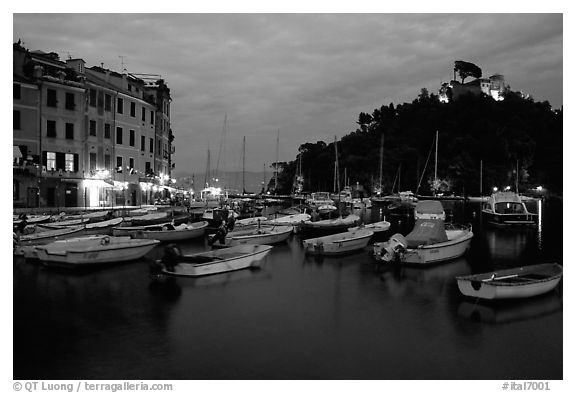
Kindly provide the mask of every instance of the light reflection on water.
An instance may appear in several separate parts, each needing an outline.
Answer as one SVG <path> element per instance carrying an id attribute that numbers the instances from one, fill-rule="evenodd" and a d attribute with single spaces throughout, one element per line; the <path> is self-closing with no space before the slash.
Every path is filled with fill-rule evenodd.
<path id="1" fill-rule="evenodd" d="M 305 254 L 298 235 L 274 248 L 259 271 L 246 270 L 194 279 L 167 277 L 151 280 L 145 260 L 79 273 L 48 269 L 19 259 L 14 263 L 14 379 L 124 379 L 562 379 L 562 304 L 561 289 L 543 297 L 522 302 L 491 303 L 470 301 L 459 294 L 454 276 L 513 266 L 554 261 L 561 263 L 561 207 L 544 203 L 536 206 L 543 212 L 537 228 L 507 229 L 484 227 L 476 204 L 447 203 L 453 221 L 473 224 L 475 236 L 470 254 L 451 263 L 425 268 L 375 265 L 369 250 L 336 258 L 315 258 Z M 388 236 L 396 232 L 408 233 L 414 220 L 409 214 L 387 214 L 385 218 L 393 224 Z M 380 221 L 386 212 L 376 208 L 359 212 L 365 221 Z M 208 247 L 203 241 L 180 244 L 185 251 L 200 252 Z"/>

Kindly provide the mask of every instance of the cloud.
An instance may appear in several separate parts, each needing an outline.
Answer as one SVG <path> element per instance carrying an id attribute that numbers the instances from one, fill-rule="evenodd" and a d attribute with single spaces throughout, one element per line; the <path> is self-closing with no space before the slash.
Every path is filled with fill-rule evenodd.
<path id="1" fill-rule="evenodd" d="M 214 158 L 221 143 L 236 166 L 241 149 L 242 137 L 246 136 L 249 154 L 247 168 L 260 171 L 263 163 L 275 161 L 276 135 L 280 128 L 280 160 L 293 160 L 300 144 L 320 140 L 331 141 L 335 135 L 341 136 L 355 129 L 359 112 L 370 112 L 379 106 L 412 101 L 424 86 L 434 93 L 441 83 L 452 77 L 453 61 L 458 60 L 472 61 L 481 67 L 486 75 L 502 72 L 513 89 L 533 94 L 538 100 L 549 100 L 554 107 L 562 106 L 562 14 L 15 14 L 13 37 L 23 39 L 27 48 L 58 52 L 62 56 L 83 57 L 90 66 L 104 63 L 105 67 L 120 71 L 122 58 L 129 72 L 162 74 L 172 92 L 172 127 L 176 136 L 176 173 L 201 171 L 205 170 L 208 144 Z M 220 142 L 225 114 L 228 120 L 226 141 Z"/>

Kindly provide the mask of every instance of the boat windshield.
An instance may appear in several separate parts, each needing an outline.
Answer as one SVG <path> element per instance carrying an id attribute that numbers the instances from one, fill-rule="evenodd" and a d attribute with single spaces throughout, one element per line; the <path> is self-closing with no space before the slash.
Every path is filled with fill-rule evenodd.
<path id="1" fill-rule="evenodd" d="M 503 202 L 499 203 L 495 203 L 495 212 L 501 214 L 513 214 L 526 213 L 526 209 L 522 203 L 508 202 Z"/>

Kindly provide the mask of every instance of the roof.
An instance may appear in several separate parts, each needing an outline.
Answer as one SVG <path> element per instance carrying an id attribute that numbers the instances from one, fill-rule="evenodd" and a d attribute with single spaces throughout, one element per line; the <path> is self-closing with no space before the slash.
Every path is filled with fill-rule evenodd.
<path id="1" fill-rule="evenodd" d="M 440 201 L 434 200 L 424 200 L 417 202 L 415 209 L 415 211 L 419 213 L 436 213 L 440 214 L 444 212 L 443 206 L 442 205 Z"/>

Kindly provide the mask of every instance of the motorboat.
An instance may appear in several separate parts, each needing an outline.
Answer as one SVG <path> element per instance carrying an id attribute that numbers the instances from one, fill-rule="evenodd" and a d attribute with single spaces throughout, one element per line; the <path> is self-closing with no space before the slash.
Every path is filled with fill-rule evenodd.
<path id="1" fill-rule="evenodd" d="M 302 229 L 319 230 L 339 230 L 344 231 L 350 227 L 356 226 L 360 220 L 359 216 L 355 214 L 351 214 L 345 217 L 339 217 L 334 219 L 330 219 L 315 221 L 308 221 L 301 224 Z"/>
<path id="2" fill-rule="evenodd" d="M 334 201 L 330 198 L 330 194 L 327 192 L 316 192 L 310 194 L 310 198 L 306 199 L 306 204 L 313 208 L 317 208 L 323 205 L 334 205 Z"/>
<path id="3" fill-rule="evenodd" d="M 416 221 L 414 229 L 405 237 L 400 234 L 393 235 L 388 241 L 375 243 L 373 247 L 373 255 L 377 261 L 390 263 L 394 262 L 415 265 L 427 265 L 455 259 L 465 254 L 469 248 L 473 235 L 471 226 L 464 226 L 453 224 L 445 224 L 442 220 L 422 219 Z"/>
<path id="4" fill-rule="evenodd" d="M 337 207 L 332 204 L 324 204 L 317 206 L 317 209 L 318 213 L 323 214 L 329 214 L 335 212 L 337 209 Z"/>
<path id="5" fill-rule="evenodd" d="M 272 250 L 273 246 L 267 245 L 244 244 L 231 247 L 216 249 L 206 252 L 191 254 L 182 254 L 179 248 L 175 245 L 167 246 L 165 255 L 162 260 L 156 262 L 164 274 L 179 276 L 184 276 L 195 277 L 228 272 L 242 269 L 253 268 L 259 268 L 263 260 L 268 254 Z"/>
<path id="6" fill-rule="evenodd" d="M 154 248 L 159 242 L 158 240 L 146 239 L 133 239 L 127 236 L 120 237 L 108 236 L 95 236 L 68 242 L 54 242 L 41 246 L 36 246 L 36 251 L 38 259 L 47 265 L 71 267 L 77 267 L 104 264 L 109 264 L 120 263 L 135 260 L 141 258 Z"/>
<path id="7" fill-rule="evenodd" d="M 254 217 L 246 218 L 238 220 L 235 221 L 235 225 L 240 226 L 248 226 L 259 225 L 257 224 L 262 223 L 266 224 L 267 222 L 267 217 L 257 216 L 259 217 Z"/>
<path id="8" fill-rule="evenodd" d="M 62 227 L 58 229 L 47 229 L 36 226 L 30 226 L 26 227 L 26 233 L 18 236 L 18 244 L 21 245 L 44 244 L 67 237 L 79 236 L 84 229 L 84 225 L 75 225 L 77 226 Z"/>
<path id="9" fill-rule="evenodd" d="M 69 226 L 74 226 L 79 225 L 86 224 L 91 220 L 88 218 L 79 218 L 77 219 L 63 220 L 37 224 L 37 226 L 42 227 L 48 229 L 56 229 Z"/>
<path id="10" fill-rule="evenodd" d="M 265 221 L 267 225 L 285 226 L 295 226 L 301 224 L 302 222 L 306 222 L 310 221 L 311 217 L 308 213 L 299 213 L 293 214 Z"/>
<path id="11" fill-rule="evenodd" d="M 106 235 L 111 235 L 114 228 L 122 224 L 124 218 L 120 217 L 116 217 L 111 219 L 102 221 L 94 222 L 90 222 L 85 224 L 85 228 L 83 233 L 86 235 L 95 235 L 99 234 Z"/>
<path id="12" fill-rule="evenodd" d="M 303 240 L 303 243 L 306 253 L 314 255 L 332 256 L 344 254 L 360 250 L 367 246 L 374 233 L 372 230 L 366 229 L 357 229 L 345 232 L 311 239 Z"/>
<path id="13" fill-rule="evenodd" d="M 541 264 L 525 266 L 485 273 L 456 277 L 460 292 L 465 296 L 483 299 L 503 299 L 526 298 L 544 294 L 554 289 L 559 283 L 562 277 L 563 269 L 561 265 L 554 263 Z"/>
<path id="14" fill-rule="evenodd" d="M 491 195 L 487 202 L 483 205 L 482 213 L 489 224 L 500 226 L 531 225 L 535 225 L 538 215 L 531 213 L 527 210 L 525 203 L 521 199 L 519 195 L 510 191 L 505 192 L 498 192 Z"/>
<path id="15" fill-rule="evenodd" d="M 446 216 L 443 206 L 441 202 L 437 200 L 423 200 L 417 202 L 414 211 L 414 215 L 416 220 L 421 219 L 436 219 L 444 221 Z"/>
<path id="16" fill-rule="evenodd" d="M 227 233 L 222 242 L 222 238 L 218 238 L 218 232 L 210 241 L 210 243 L 214 244 L 216 240 L 220 240 L 219 245 L 217 242 L 216 246 L 223 246 L 228 247 L 245 244 L 254 244 L 267 245 L 280 243 L 288 239 L 293 231 L 293 228 L 289 226 L 277 226 L 261 225 L 246 229 L 236 229 Z"/>
<path id="17" fill-rule="evenodd" d="M 349 228 L 346 230 L 351 231 L 352 231 L 360 229 L 368 229 L 374 232 L 375 234 L 384 232 L 389 230 L 391 223 L 387 221 L 383 220 L 384 221 L 374 222 L 375 223 L 362 224 L 356 227 Z"/>
<path id="18" fill-rule="evenodd" d="M 129 236 L 138 239 L 154 239 L 162 242 L 166 242 L 188 240 L 204 236 L 208 223 L 204 221 L 186 224 L 174 225 L 171 223 L 166 223 L 158 225 L 153 225 L 134 227 L 120 227 L 114 228 L 112 232 L 114 236 Z"/>

